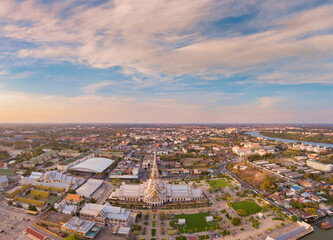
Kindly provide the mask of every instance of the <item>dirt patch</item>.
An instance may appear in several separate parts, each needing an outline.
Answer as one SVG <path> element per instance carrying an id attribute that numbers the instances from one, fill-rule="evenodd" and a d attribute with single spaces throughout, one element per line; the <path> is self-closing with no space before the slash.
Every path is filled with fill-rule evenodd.
<path id="1" fill-rule="evenodd" d="M 261 185 L 268 179 L 272 180 L 274 182 L 278 181 L 278 178 L 270 173 L 266 171 L 261 171 L 251 166 L 246 163 L 243 162 L 238 164 L 228 165 L 228 170 L 232 172 L 237 175 L 237 176 L 251 185 L 259 189 Z M 242 168 L 233 168 L 238 165 L 241 166 L 247 166 L 247 168 L 246 169 Z"/>

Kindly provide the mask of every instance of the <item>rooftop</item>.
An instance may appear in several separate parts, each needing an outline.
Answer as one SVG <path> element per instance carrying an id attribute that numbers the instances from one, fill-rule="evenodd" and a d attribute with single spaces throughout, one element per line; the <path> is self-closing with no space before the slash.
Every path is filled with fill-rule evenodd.
<path id="1" fill-rule="evenodd" d="M 71 168 L 72 170 L 84 172 L 96 173 L 100 173 L 107 169 L 114 161 L 114 160 L 109 159 L 105 158 L 95 157 L 87 160 L 72 167 Z"/>

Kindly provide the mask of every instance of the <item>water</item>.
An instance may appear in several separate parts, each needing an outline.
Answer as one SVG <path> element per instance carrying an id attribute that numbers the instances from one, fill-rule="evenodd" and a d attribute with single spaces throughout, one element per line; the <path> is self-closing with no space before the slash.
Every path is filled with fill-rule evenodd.
<path id="1" fill-rule="evenodd" d="M 321 143 L 311 142 L 295 140 L 287 139 L 278 138 L 265 136 L 262 135 L 258 132 L 246 132 L 246 134 L 250 134 L 251 136 L 260 137 L 271 140 L 279 141 L 284 142 L 291 143 L 298 142 L 302 142 L 300 143 L 316 146 L 320 146 L 328 148 L 333 148 L 333 144 L 325 143 Z M 333 240 L 333 236 L 332 239 Z"/>
<path id="2" fill-rule="evenodd" d="M 322 230 L 313 223 L 312 225 L 314 229 L 314 232 L 310 233 L 310 234 L 305 236 L 300 239 L 302 240 L 332 240 L 333 238 L 333 228 L 332 228 L 328 230 Z M 333 223 L 333 217 L 326 217 L 322 219 L 320 219 L 320 221 L 325 220 L 329 221 L 332 225 Z"/>

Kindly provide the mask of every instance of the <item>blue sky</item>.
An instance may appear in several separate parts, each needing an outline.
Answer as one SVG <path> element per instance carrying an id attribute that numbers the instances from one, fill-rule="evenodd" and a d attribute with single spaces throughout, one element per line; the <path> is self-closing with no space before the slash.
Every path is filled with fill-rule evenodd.
<path id="1" fill-rule="evenodd" d="M 0 122 L 120 122 L 169 123 L 333 123 L 333 5 L 331 1 L 306 0 L 237 0 L 195 0 L 147 0 L 85 1 L 61 0 L 57 1 L 27 0 L 2 0 L 0 4 Z"/>

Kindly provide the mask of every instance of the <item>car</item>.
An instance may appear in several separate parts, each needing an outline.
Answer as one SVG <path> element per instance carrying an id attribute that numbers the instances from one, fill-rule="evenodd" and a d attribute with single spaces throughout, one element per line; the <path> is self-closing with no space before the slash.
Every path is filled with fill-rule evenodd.
<path id="1" fill-rule="evenodd" d="M 0 233 L 4 233 L 4 232 L 3 228 L 0 232 Z"/>
<path id="2" fill-rule="evenodd" d="M 30 221 L 30 219 L 27 219 L 27 221 Z"/>

